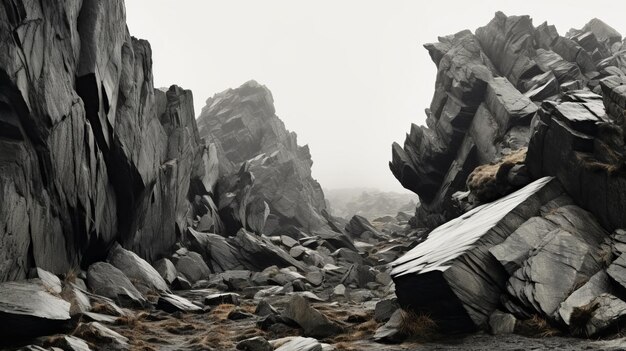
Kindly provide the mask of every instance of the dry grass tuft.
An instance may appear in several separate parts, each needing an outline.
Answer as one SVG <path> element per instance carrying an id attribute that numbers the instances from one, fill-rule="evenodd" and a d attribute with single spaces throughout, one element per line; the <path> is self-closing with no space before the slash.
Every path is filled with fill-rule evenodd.
<path id="1" fill-rule="evenodd" d="M 74 267 L 71 267 L 64 275 L 64 281 L 63 279 L 64 284 L 75 283 L 78 277 L 78 269 Z"/>
<path id="2" fill-rule="evenodd" d="M 333 340 L 334 343 L 343 343 L 345 348 L 349 344 L 347 343 L 359 340 L 365 340 L 370 338 L 375 332 L 379 325 L 379 324 L 372 319 L 348 329 L 347 332 L 337 336 Z"/>
<path id="3" fill-rule="evenodd" d="M 402 310 L 402 321 L 400 327 L 400 331 L 410 339 L 427 340 L 435 339 L 438 335 L 436 322 L 428 315 L 415 313 L 416 312 Z"/>
<path id="4" fill-rule="evenodd" d="M 592 302 L 584 306 L 574 308 L 571 314 L 570 319 L 570 325 L 571 333 L 577 336 L 588 337 L 586 327 L 588 321 L 592 318 L 594 311 L 600 306 L 596 303 Z"/>
<path id="5" fill-rule="evenodd" d="M 230 339 L 230 333 L 222 328 L 218 328 L 194 337 L 189 340 L 188 345 L 198 350 L 203 349 L 211 349 L 216 348 L 220 350 L 225 350 L 229 349 L 233 347 L 233 343 Z"/>
<path id="6" fill-rule="evenodd" d="M 541 337 L 551 337 L 559 335 L 560 331 L 552 326 L 546 319 L 536 314 L 529 319 L 524 321 L 523 322 L 525 328 L 530 336 Z"/>
<path id="7" fill-rule="evenodd" d="M 132 351 L 157 351 L 159 350 L 152 346 L 151 346 L 147 343 L 141 340 L 136 342 L 132 345 L 131 346 L 129 350 Z"/>
<path id="8" fill-rule="evenodd" d="M 522 148 L 505 156 L 500 160 L 491 164 L 483 165 L 476 167 L 468 177 L 467 182 L 468 188 L 471 192 L 479 201 L 484 202 L 492 201 L 504 195 L 505 190 L 503 186 L 501 178 L 506 178 L 506 175 L 513 166 L 525 163 L 527 148 Z"/>
<path id="9" fill-rule="evenodd" d="M 141 327 L 143 321 L 146 317 L 148 313 L 142 312 L 138 312 L 140 313 L 125 315 L 126 316 L 121 316 L 116 319 L 116 324 L 118 325 L 122 325 L 127 326 L 131 329 L 133 329 Z"/>
<path id="10" fill-rule="evenodd" d="M 236 306 L 232 304 L 221 304 L 217 306 L 210 312 L 211 315 L 219 320 L 227 320 L 228 318 L 229 313 L 234 310 Z"/>

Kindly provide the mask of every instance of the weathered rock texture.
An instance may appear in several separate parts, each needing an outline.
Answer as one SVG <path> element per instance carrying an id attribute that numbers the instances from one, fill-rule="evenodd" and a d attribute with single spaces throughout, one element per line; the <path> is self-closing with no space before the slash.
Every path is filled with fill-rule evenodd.
<path id="1" fill-rule="evenodd" d="M 626 263 L 623 229 L 626 225 L 625 119 L 626 105 L 626 71 L 624 43 L 616 31 L 596 18 L 579 30 L 571 30 L 563 37 L 545 23 L 535 28 L 528 16 L 507 16 L 498 12 L 491 22 L 474 33 L 463 31 L 426 46 L 438 67 L 436 89 L 427 120 L 428 128 L 413 126 L 403 148 L 394 143 L 391 169 L 403 185 L 420 195 L 421 204 L 416 214 L 418 224 L 431 227 L 450 218 L 457 217 L 433 230 L 426 240 L 393 263 L 392 275 L 401 307 L 431 316 L 444 330 L 488 329 L 487 322 L 496 309 L 510 314 L 512 320 L 524 321 L 538 316 L 555 326 L 579 336 L 596 336 L 615 331 L 626 317 L 624 289 L 626 285 Z"/>
<path id="2" fill-rule="evenodd" d="M 400 305 L 431 316 L 437 323 L 439 327 L 445 330 L 471 330 L 486 323 L 490 315 L 498 306 L 508 276 L 489 251 L 492 247 L 501 243 L 518 227 L 527 219 L 537 214 L 542 205 L 562 194 L 562 187 L 551 178 L 542 178 L 522 189 L 501 199 L 474 209 L 463 216 L 447 223 L 434 230 L 425 241 L 394 262 L 392 273 L 396 286 L 396 292 Z"/>
<path id="3" fill-rule="evenodd" d="M 453 35 L 439 38 L 439 42 L 425 45 L 438 69 L 435 91 L 430 108 L 426 110 L 428 127 L 412 125 L 403 147 L 394 143 L 390 168 L 404 187 L 419 194 L 421 202 L 416 214 L 421 224 L 432 228 L 462 213 L 451 198 L 455 192 L 464 190 L 467 177 L 477 166 L 494 162 L 511 151 L 527 146 L 530 138 L 530 122 L 538 110 L 538 104 L 545 100 L 560 100 L 563 92 L 581 89 L 587 89 L 602 95 L 611 114 L 620 126 L 623 121 L 624 96 L 621 82 L 626 72 L 625 57 L 620 35 L 613 29 L 595 18 L 581 30 L 572 30 L 565 36 L 559 35 L 554 27 L 544 23 L 535 28 L 529 16 L 506 16 L 499 11 L 491 22 L 472 33 L 466 30 Z M 604 114 L 601 99 L 595 106 L 589 91 L 567 100 L 570 108 L 565 114 L 591 115 L 591 119 L 600 120 Z M 565 163 L 565 158 L 550 169 L 535 169 L 533 176 L 555 175 L 554 169 Z M 521 187 L 518 168 L 507 177 L 511 179 L 511 190 Z M 554 110 L 544 104 L 542 110 Z M 597 189 L 587 189 L 591 193 L 598 193 Z M 608 182 L 613 190 L 618 185 Z M 540 151 L 551 148 L 539 146 Z M 552 143 L 566 142 L 552 139 Z M 571 186 L 564 183 L 569 192 Z M 596 133 L 593 129 L 585 133 Z M 573 122 L 583 125 L 584 121 Z"/>
<path id="4" fill-rule="evenodd" d="M 200 139 L 194 117 L 191 92 L 172 86 L 167 92 L 153 89 L 151 50 L 148 42 L 130 37 L 126 27 L 124 3 L 120 0 L 104 1 L 93 0 L 52 2 L 17 0 L 5 2 L 0 11 L 0 110 L 0 281 L 24 278 L 28 269 L 34 265 L 58 273 L 104 258 L 111 243 L 116 239 L 142 257 L 154 259 L 170 249 L 192 218 L 197 197 L 211 193 L 215 182 L 216 157 Z"/>
<path id="5" fill-rule="evenodd" d="M 218 183 L 219 207 L 220 211 L 232 206 L 233 201 L 238 202 L 239 213 L 235 214 L 233 221 L 225 221 L 230 227 L 230 232 L 236 232 L 241 227 L 252 231 L 270 234 L 279 227 L 291 225 L 310 231 L 325 227 L 327 223 L 321 213 L 326 207 L 322 190 L 318 182 L 311 177 L 312 162 L 308 146 L 298 146 L 296 134 L 285 129 L 283 122 L 276 116 L 271 91 L 254 81 L 250 81 L 235 89 L 230 89 L 209 98 L 198 120 L 201 135 L 215 141 L 219 160 L 220 176 L 229 178 L 238 173 L 238 179 L 234 181 L 222 178 Z M 239 193 L 235 193 L 231 190 L 236 183 L 239 188 Z M 265 213 L 264 202 L 268 205 L 269 215 Z M 264 214 L 268 222 L 259 220 Z"/>

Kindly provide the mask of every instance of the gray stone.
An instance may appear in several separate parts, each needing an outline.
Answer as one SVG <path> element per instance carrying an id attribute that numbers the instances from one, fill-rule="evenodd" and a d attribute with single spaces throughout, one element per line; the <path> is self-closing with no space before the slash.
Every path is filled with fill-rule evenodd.
<path id="1" fill-rule="evenodd" d="M 201 255 L 193 251 L 189 251 L 185 256 L 179 257 L 176 261 L 175 266 L 178 273 L 184 275 L 187 279 L 192 285 L 196 282 L 200 280 L 208 278 L 211 273 L 210 269 L 208 267 L 204 261 Z"/>
<path id="2" fill-rule="evenodd" d="M 403 312 L 401 309 L 397 309 L 391 316 L 388 321 L 377 329 L 373 337 L 375 341 L 381 342 L 396 343 L 402 342 L 407 336 L 401 331 L 401 327 L 403 322 Z"/>
<path id="3" fill-rule="evenodd" d="M 46 341 L 47 342 L 43 344 L 48 347 L 52 346 L 53 347 L 57 347 L 65 351 L 91 351 L 91 349 L 87 343 L 83 340 L 74 336 L 64 335 L 57 338 L 53 338 Z"/>
<path id="4" fill-rule="evenodd" d="M 316 339 L 305 337 L 301 337 L 298 336 L 294 337 L 288 337 L 280 339 L 270 341 L 275 351 L 324 351 L 322 346 Z"/>
<path id="5" fill-rule="evenodd" d="M 323 271 L 321 270 L 312 270 L 308 272 L 307 272 L 305 278 L 306 276 L 306 279 L 311 285 L 316 286 L 321 286 L 324 281 L 325 276 Z"/>
<path id="6" fill-rule="evenodd" d="M 240 302 L 239 295 L 234 293 L 223 293 L 219 294 L 212 294 L 205 297 L 203 301 L 205 305 L 216 306 L 222 304 L 228 304 L 239 305 Z"/>
<path id="7" fill-rule="evenodd" d="M 488 321 L 491 334 L 496 335 L 506 334 L 510 334 L 514 333 L 517 322 L 516 317 L 511 314 L 496 310 L 490 316 Z"/>
<path id="8" fill-rule="evenodd" d="M 400 306 L 413 309 L 422 313 L 428 313 L 442 330 L 471 330 L 486 323 L 489 316 L 500 304 L 500 296 L 508 277 L 488 250 L 492 247 L 503 242 L 514 230 L 531 217 L 537 214 L 541 206 L 560 195 L 562 191 L 559 184 L 550 178 L 543 178 L 499 200 L 476 208 L 462 216 L 445 224 L 431 232 L 426 240 L 393 263 L 392 275 Z"/>
<path id="9" fill-rule="evenodd" d="M 507 282 L 506 288 L 508 293 L 517 299 L 526 310 L 553 318 L 557 318 L 559 308 L 575 288 L 585 283 L 604 266 L 603 261 L 606 250 L 601 246 L 609 234 L 595 221 L 591 214 L 573 205 L 568 205 L 555 210 L 545 218 L 556 224 L 557 228 L 545 234 L 537 246 L 533 247 L 520 269 L 514 272 Z"/>
<path id="10" fill-rule="evenodd" d="M 0 283 L 0 313 L 3 326 L 0 330 L 0 336 L 5 340 L 19 338 L 40 336 L 62 331 L 70 326 L 66 323 L 70 321 L 70 303 L 63 300 L 49 293 L 41 281 L 31 282 L 10 282 Z"/>
<path id="11" fill-rule="evenodd" d="M 101 324 L 97 322 L 91 322 L 89 323 L 82 323 L 75 329 L 74 335 L 81 337 L 99 345 L 107 345 L 107 349 L 112 350 L 128 350 L 130 347 L 128 343 L 130 341 L 125 337 Z"/>
<path id="12" fill-rule="evenodd" d="M 89 287 L 93 293 L 112 299 L 122 306 L 144 306 L 147 302 L 143 296 L 124 273 L 109 263 L 103 262 L 97 262 L 90 266 L 87 273 L 87 282 Z"/>
<path id="13" fill-rule="evenodd" d="M 340 326 L 335 323 L 330 321 L 327 317 L 315 309 L 311 307 L 305 298 L 299 295 L 293 295 L 281 316 L 288 318 L 294 321 L 303 328 L 304 334 L 306 336 L 323 338 L 333 336 L 341 333 L 342 329 Z"/>
<path id="14" fill-rule="evenodd" d="M 612 327 L 618 327 L 626 318 L 626 302 L 625 302 L 617 297 L 609 294 L 601 294 L 592 301 L 593 310 L 592 315 L 586 325 L 586 333 L 590 338 Z"/>
<path id="15" fill-rule="evenodd" d="M 237 234 L 235 237 L 229 240 L 232 246 L 237 248 L 242 264 L 250 270 L 259 270 L 274 265 L 281 267 L 286 267 L 293 266 L 303 271 L 307 270 L 304 264 L 296 260 L 281 248 L 271 243 L 268 239 L 254 235 L 242 229 Z"/>
<path id="16" fill-rule="evenodd" d="M 29 278 L 36 278 L 40 279 L 43 284 L 48 288 L 58 294 L 62 292 L 62 284 L 60 279 L 55 275 L 38 267 L 32 270 Z"/>
<path id="17" fill-rule="evenodd" d="M 577 308 L 581 308 L 588 305 L 598 296 L 605 293 L 611 293 L 613 290 L 609 277 L 603 269 L 593 276 L 582 286 L 569 295 L 569 297 L 561 304 L 558 312 L 560 317 L 568 326 L 571 325 L 571 320 L 572 312 Z"/>
<path id="18" fill-rule="evenodd" d="M 201 307 L 197 306 L 187 299 L 173 294 L 166 294 L 168 293 L 160 295 L 156 305 L 157 308 L 169 313 L 179 312 L 189 312 L 194 313 L 203 311 Z"/>
<path id="19" fill-rule="evenodd" d="M 239 342 L 236 346 L 237 350 L 248 351 L 273 351 L 274 349 L 270 343 L 263 337 L 258 336 L 252 338 L 246 339 Z"/>
<path id="20" fill-rule="evenodd" d="M 176 269 L 174 265 L 170 260 L 166 258 L 162 258 L 153 265 L 157 271 L 161 276 L 168 284 L 172 284 L 178 274 Z"/>
<path id="21" fill-rule="evenodd" d="M 67 283 L 63 288 L 61 295 L 62 298 L 67 301 L 71 304 L 70 311 L 70 315 L 73 317 L 82 314 L 91 310 L 91 306 L 90 301 L 87 295 L 78 287 L 72 283 Z"/>
<path id="22" fill-rule="evenodd" d="M 246 312 L 237 307 L 229 312 L 227 316 L 228 320 L 240 320 L 244 319 L 253 318 L 254 316 L 255 315 Z"/>
<path id="23" fill-rule="evenodd" d="M 374 320 L 379 323 L 388 321 L 392 315 L 399 307 L 398 303 L 396 298 L 389 299 L 385 299 L 380 301 L 376 303 L 374 313 Z"/>
<path id="24" fill-rule="evenodd" d="M 278 314 L 278 311 L 266 300 L 261 300 L 258 304 L 255 310 L 255 314 L 261 316 L 274 315 Z"/>
<path id="25" fill-rule="evenodd" d="M 135 285 L 140 291 L 145 292 L 153 291 L 160 292 L 168 292 L 168 285 L 158 272 L 147 262 L 134 253 L 121 247 L 120 245 L 115 245 L 111 250 L 107 259 L 107 261 L 124 273 Z"/>
<path id="26" fill-rule="evenodd" d="M 626 288 L 626 254 L 622 254 L 614 261 L 611 264 L 606 270 L 607 274 L 617 282 L 622 287 Z"/>

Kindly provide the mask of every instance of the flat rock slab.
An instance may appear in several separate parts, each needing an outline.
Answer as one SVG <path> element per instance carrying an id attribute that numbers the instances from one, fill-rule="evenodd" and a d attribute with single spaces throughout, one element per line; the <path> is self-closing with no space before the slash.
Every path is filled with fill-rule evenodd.
<path id="1" fill-rule="evenodd" d="M 626 253 L 619 256 L 607 269 L 607 274 L 617 282 L 621 287 L 626 288 Z"/>
<path id="2" fill-rule="evenodd" d="M 47 335 L 65 329 L 70 318 L 70 303 L 49 293 L 42 283 L 21 281 L 22 282 L 7 282 L 0 284 L 0 326 L 0 337 L 13 339 L 23 337 L 29 337 Z"/>
<path id="3" fill-rule="evenodd" d="M 395 283 L 399 304 L 416 312 L 430 315 L 442 330 L 465 331 L 472 330 L 486 323 L 490 315 L 500 303 L 500 297 L 508 277 L 503 268 L 489 252 L 490 248 L 504 241 L 514 230 L 531 217 L 537 215 L 542 205 L 562 194 L 561 185 L 550 177 L 542 178 L 511 194 L 496 201 L 478 207 L 432 231 L 427 239 L 392 264 L 392 277 Z"/>
<path id="4" fill-rule="evenodd" d="M 204 311 L 201 307 L 197 306 L 187 299 L 173 294 L 162 294 L 159 298 L 156 306 L 157 308 L 169 313 L 179 312 L 189 312 L 194 313 Z"/>
<path id="5" fill-rule="evenodd" d="M 323 349 L 322 344 L 315 339 L 306 337 L 289 337 L 285 338 L 269 341 L 275 349 L 275 351 L 322 351 Z"/>

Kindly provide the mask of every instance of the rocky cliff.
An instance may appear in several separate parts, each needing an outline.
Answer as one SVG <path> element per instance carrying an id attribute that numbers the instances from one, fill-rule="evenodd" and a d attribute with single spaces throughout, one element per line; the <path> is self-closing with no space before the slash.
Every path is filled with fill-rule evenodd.
<path id="1" fill-rule="evenodd" d="M 254 185 L 250 188 L 249 207 L 248 211 L 264 211 L 264 202 L 268 207 L 267 221 L 259 226 L 256 231 L 270 234 L 281 227 L 294 226 L 310 231 L 328 227 L 327 222 L 322 213 L 326 207 L 323 192 L 318 182 L 311 177 L 312 161 L 308 146 L 298 146 L 296 133 L 287 131 L 282 121 L 276 116 L 271 92 L 264 86 L 250 80 L 237 89 L 229 89 L 208 99 L 198 119 L 198 123 L 201 136 L 215 142 L 221 177 L 226 177 L 237 172 L 243 167 L 254 176 Z M 220 209 L 224 206 L 223 196 L 229 187 L 220 182 L 217 187 L 220 198 Z"/>
<path id="2" fill-rule="evenodd" d="M 499 12 L 491 22 L 473 32 L 467 31 L 440 38 L 439 43 L 425 45 L 438 68 L 435 94 L 428 114 L 427 127 L 412 126 L 403 148 L 394 143 L 391 170 L 404 186 L 420 195 L 421 205 L 416 212 L 416 221 L 420 226 L 436 227 L 425 240 L 391 264 L 399 305 L 415 313 L 429 315 L 444 331 L 490 330 L 494 333 L 531 333 L 537 320 L 545 321 L 545 328 L 586 337 L 614 334 L 626 316 L 623 240 L 626 177 L 624 119 L 626 108 L 626 45 L 616 31 L 598 19 L 593 19 L 580 30 L 571 30 L 563 37 L 553 27 L 545 23 L 535 27 L 528 16 L 506 16 Z"/>
<path id="3" fill-rule="evenodd" d="M 109 247 L 116 239 L 146 258 L 153 259 L 169 250 L 187 226 L 187 218 L 194 197 L 210 193 L 215 182 L 210 177 L 211 161 L 208 151 L 199 136 L 194 117 L 191 92 L 175 86 L 164 92 L 153 88 L 151 49 L 148 42 L 131 37 L 126 27 L 124 1 L 82 1 L 42 2 L 17 0 L 4 2 L 0 16 L 1 49 L 0 62 L 0 104 L 2 111 L 0 121 L 0 187 L 3 199 L 0 203 L 0 280 L 23 279 L 30 267 L 40 267 L 59 274 L 105 257 Z"/>
<path id="4" fill-rule="evenodd" d="M 402 147 L 394 142 L 391 169 L 402 185 L 420 195 L 421 203 L 416 214 L 422 225 L 433 227 L 460 214 L 456 193 L 470 188 L 492 187 L 494 194 L 485 199 L 490 201 L 528 183 L 527 173 L 519 163 L 509 163 L 498 175 L 498 182 L 466 182 L 470 173 L 478 166 L 497 162 L 512 152 L 526 147 L 531 133 L 530 124 L 543 100 L 556 100 L 564 92 L 583 89 L 602 95 L 601 80 L 609 76 L 621 77 L 624 57 L 620 34 L 596 18 L 580 30 L 572 30 L 565 36 L 559 35 L 554 27 L 544 23 L 535 28 L 528 16 L 507 16 L 498 12 L 493 20 L 473 33 L 468 30 L 439 38 L 439 42 L 425 45 L 437 68 L 435 92 L 430 107 L 426 110 L 428 127 L 413 125 Z M 491 173 L 497 172 L 499 167 L 492 168 Z"/>

